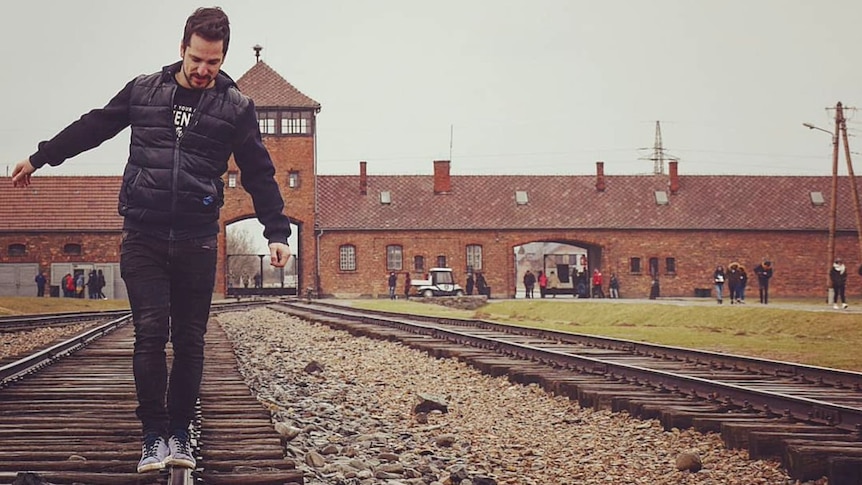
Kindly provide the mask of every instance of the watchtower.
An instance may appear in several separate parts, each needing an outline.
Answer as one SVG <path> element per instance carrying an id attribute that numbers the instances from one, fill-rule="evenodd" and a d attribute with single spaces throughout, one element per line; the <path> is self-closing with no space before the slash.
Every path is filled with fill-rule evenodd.
<path id="1" fill-rule="evenodd" d="M 276 170 L 276 178 L 285 202 L 285 212 L 290 217 L 297 244 L 291 248 L 296 258 L 286 269 L 296 273 L 296 289 L 314 285 L 314 243 L 316 181 L 316 117 L 321 108 L 320 104 L 298 90 L 259 58 L 261 46 L 254 46 L 257 61 L 237 82 L 240 90 L 254 101 L 262 139 L 270 154 Z M 242 188 L 241 173 L 232 157 L 225 180 L 225 204 L 221 210 L 219 250 L 216 293 L 225 294 L 227 287 L 227 225 L 256 216 L 251 198 Z M 268 259 L 262 263 L 269 268 Z"/>

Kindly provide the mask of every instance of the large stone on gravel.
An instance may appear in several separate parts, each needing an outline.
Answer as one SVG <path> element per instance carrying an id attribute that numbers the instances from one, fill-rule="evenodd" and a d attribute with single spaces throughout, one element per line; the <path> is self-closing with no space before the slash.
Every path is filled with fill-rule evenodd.
<path id="1" fill-rule="evenodd" d="M 676 458 L 676 466 L 678 470 L 683 471 L 697 472 L 702 469 L 702 462 L 697 453 L 691 452 L 682 452 Z"/>
<path id="2" fill-rule="evenodd" d="M 436 410 L 446 413 L 448 412 L 448 404 L 446 400 L 438 396 L 422 393 L 417 394 L 418 402 L 414 407 L 413 412 L 415 414 L 426 413 Z"/>
<path id="3" fill-rule="evenodd" d="M 326 463 L 325 457 L 314 451 L 309 451 L 305 457 L 305 462 L 306 464 L 315 468 L 319 468 L 323 467 Z"/>
<path id="4" fill-rule="evenodd" d="M 325 368 L 323 364 L 315 360 L 313 360 L 308 363 L 304 369 L 306 373 L 312 374 L 320 372 L 324 372 Z"/>
<path id="5" fill-rule="evenodd" d="M 294 427 L 282 422 L 277 422 L 274 427 L 276 432 L 287 441 L 291 441 L 299 435 L 301 431 L 299 428 Z"/>

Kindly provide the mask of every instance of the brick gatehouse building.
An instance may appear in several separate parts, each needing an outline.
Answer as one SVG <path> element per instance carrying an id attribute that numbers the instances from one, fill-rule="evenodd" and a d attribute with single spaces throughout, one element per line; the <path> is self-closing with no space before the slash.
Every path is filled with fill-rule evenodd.
<path id="1" fill-rule="evenodd" d="M 463 286 L 467 271 L 482 272 L 491 288 L 491 297 L 512 298 L 524 291 L 520 280 L 527 269 L 557 271 L 564 287 L 571 288 L 575 272 L 600 268 L 607 282 L 611 273 L 618 274 L 623 298 L 643 298 L 649 294 L 653 275 L 657 275 L 662 297 L 706 295 L 715 265 L 737 261 L 749 270 L 748 301 L 757 300 L 757 284 L 752 269 L 767 258 L 776 270 L 769 289 L 772 297 L 824 296 L 827 285 L 831 176 L 689 176 L 679 173 L 680 163 L 671 161 L 666 174 L 605 176 L 603 162 L 595 162 L 595 173 L 576 175 L 451 175 L 451 161 L 439 160 L 417 169 L 430 175 L 368 175 L 368 163 L 359 160 L 356 175 L 318 175 L 316 167 L 316 119 L 322 106 L 295 88 L 265 63 L 259 61 L 236 82 L 255 101 L 263 137 L 273 159 L 287 208 L 296 230 L 294 276 L 284 292 L 303 292 L 310 287 L 322 297 L 375 297 L 387 295 L 387 275 L 398 272 L 400 294 L 407 272 L 416 278 L 436 266 L 452 267 Z M 13 189 L 8 177 L 0 181 L 0 284 L 1 295 L 34 295 L 33 275 L 43 270 L 54 285 L 67 273 L 103 269 L 108 279 L 108 297 L 126 297 L 118 269 L 122 220 L 116 212 L 120 176 L 50 176 L 50 167 L 37 172 L 30 189 Z M 848 294 L 859 296 L 860 247 L 850 181 L 846 176 L 838 178 L 835 254 L 843 257 L 850 272 Z M 250 198 L 242 189 L 241 176 L 232 160 L 225 181 L 217 292 L 222 296 L 234 283 L 227 269 L 226 236 L 229 225 L 254 217 Z"/>

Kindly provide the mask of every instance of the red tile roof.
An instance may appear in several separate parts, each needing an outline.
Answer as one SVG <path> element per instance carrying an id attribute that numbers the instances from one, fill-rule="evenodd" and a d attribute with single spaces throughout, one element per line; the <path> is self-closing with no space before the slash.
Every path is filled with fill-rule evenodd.
<path id="1" fill-rule="evenodd" d="M 637 229 L 746 230 L 824 230 L 828 227 L 831 177 L 771 176 L 679 176 L 680 189 L 676 195 L 668 195 L 669 205 L 657 205 L 654 191 L 668 191 L 668 177 L 660 175 L 626 176 L 605 176 L 606 191 L 600 192 L 595 189 L 596 176 L 451 176 L 451 193 L 440 195 L 433 194 L 433 176 L 368 176 L 368 196 L 359 194 L 359 176 L 319 176 L 319 227 L 325 230 L 464 229 Z M 843 177 L 839 184 L 838 229 L 856 230 L 848 177 Z M 515 191 L 526 191 L 529 202 L 525 205 L 516 205 Z M 816 191 L 823 193 L 825 205 L 814 206 L 810 193 Z M 380 191 L 390 191 L 391 205 L 380 204 Z"/>
<path id="2" fill-rule="evenodd" d="M 0 177 L 0 233 L 17 232 L 60 232 L 64 231 L 87 232 L 121 231 L 123 222 L 117 212 L 118 200 L 118 193 L 122 180 L 121 176 L 43 176 L 33 175 L 31 187 L 25 188 L 13 188 L 10 177 Z"/>
<path id="3" fill-rule="evenodd" d="M 831 177 L 785 176 L 679 176 L 680 188 L 677 194 L 668 196 L 669 205 L 656 205 L 655 190 L 668 190 L 668 176 L 605 176 L 606 190 L 599 193 L 595 188 L 595 176 L 451 176 L 451 193 L 434 196 L 432 175 L 392 176 L 368 176 L 368 195 L 359 195 L 359 176 L 319 175 L 318 226 L 325 230 L 404 230 L 613 229 L 768 230 L 827 230 Z M 32 185 L 26 189 L 14 189 L 8 177 L 0 177 L 0 232 L 55 231 L 120 231 L 123 219 L 117 214 L 117 194 L 122 181 L 120 176 L 34 176 Z M 839 179 L 837 228 L 855 232 L 855 218 L 849 182 L 846 176 Z M 515 201 L 515 191 L 526 191 L 529 203 L 519 206 Z M 811 201 L 810 192 L 823 193 L 825 204 L 816 207 Z M 390 191 L 392 202 L 388 206 L 380 203 L 380 191 Z"/>
<path id="4" fill-rule="evenodd" d="M 321 107 L 319 103 L 302 93 L 264 62 L 260 61 L 239 78 L 237 84 L 242 92 L 254 101 L 255 106 L 260 107 L 314 108 L 319 111 Z"/>

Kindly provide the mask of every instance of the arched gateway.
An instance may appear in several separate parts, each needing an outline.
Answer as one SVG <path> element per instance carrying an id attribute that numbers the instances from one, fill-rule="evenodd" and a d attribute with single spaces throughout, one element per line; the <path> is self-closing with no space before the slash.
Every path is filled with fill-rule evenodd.
<path id="1" fill-rule="evenodd" d="M 221 210 L 221 225 L 216 293 L 227 295 L 240 291 L 249 294 L 273 293 L 278 294 L 296 294 L 298 288 L 314 285 L 314 265 L 302 263 L 314 261 L 314 237 L 312 229 L 315 221 L 314 204 L 316 189 L 316 117 L 321 105 L 299 91 L 258 58 L 258 62 L 237 81 L 240 90 L 254 101 L 262 139 L 270 154 L 276 170 L 275 177 L 285 201 L 285 212 L 291 219 L 294 233 L 291 237 L 292 257 L 284 271 L 273 270 L 266 257 L 260 258 L 265 249 L 256 247 L 251 251 L 241 251 L 229 256 L 231 225 L 254 217 L 253 200 L 242 188 L 242 174 L 234 159 L 230 160 L 225 183 L 225 203 Z M 255 274 L 260 274 L 260 285 L 255 289 Z M 248 289 L 243 278 L 243 272 L 248 279 Z M 253 237 L 257 239 L 262 237 L 259 231 Z"/>
<path id="2" fill-rule="evenodd" d="M 577 241 L 561 241 L 535 241 L 518 245 L 513 248 L 514 256 L 515 286 L 513 290 L 515 298 L 535 297 L 540 299 L 541 295 L 537 283 L 531 295 L 528 296 L 525 278 L 529 272 L 533 278 L 538 278 L 540 272 L 549 277 L 553 274 L 556 279 L 555 286 L 546 290 L 547 296 L 555 297 L 559 295 L 582 298 L 588 298 L 593 294 L 591 290 L 591 274 L 593 269 L 600 268 L 602 257 L 602 248 L 593 244 Z"/>

